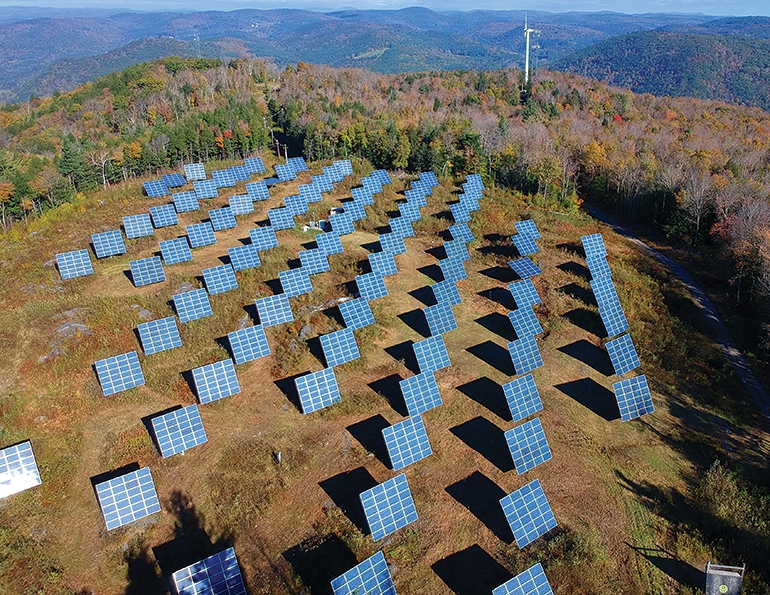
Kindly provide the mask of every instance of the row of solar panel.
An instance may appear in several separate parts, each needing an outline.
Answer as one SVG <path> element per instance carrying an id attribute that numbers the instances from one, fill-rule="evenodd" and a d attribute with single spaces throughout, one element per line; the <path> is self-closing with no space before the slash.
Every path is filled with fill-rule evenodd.
<path id="1" fill-rule="evenodd" d="M 533 220 L 528 219 L 519 221 L 514 224 L 517 231 L 515 235 L 511 236 L 511 239 L 518 252 L 520 257 L 530 256 L 540 251 L 540 250 L 535 240 L 542 238 Z"/>
<path id="2" fill-rule="evenodd" d="M 185 177 L 178 173 L 165 175 L 159 180 L 144 182 L 143 187 L 146 195 L 151 198 L 158 198 L 168 195 L 168 189 L 182 187 L 189 181 L 196 182 L 207 181 L 203 163 L 184 164 Z M 235 181 L 248 181 L 252 174 L 266 172 L 261 158 L 255 158 L 248 158 L 244 161 L 244 165 L 234 166 L 226 170 L 212 171 L 212 182 L 218 187 L 230 187 L 235 185 Z M 200 198 L 211 198 L 210 196 Z"/>

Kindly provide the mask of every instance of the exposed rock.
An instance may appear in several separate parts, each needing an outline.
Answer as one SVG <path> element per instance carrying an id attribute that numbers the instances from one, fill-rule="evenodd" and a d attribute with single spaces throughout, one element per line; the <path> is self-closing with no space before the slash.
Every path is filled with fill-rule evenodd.
<path id="1" fill-rule="evenodd" d="M 299 333 L 298 338 L 300 341 L 304 341 L 308 339 L 312 332 L 312 326 L 309 324 L 305 324 L 301 329 Z"/>
<path id="2" fill-rule="evenodd" d="M 156 316 L 150 311 L 137 304 L 135 304 L 130 307 L 138 312 L 140 321 L 147 321 L 152 320 Z"/>
<path id="3" fill-rule="evenodd" d="M 246 328 L 249 327 L 250 322 L 250 318 L 248 314 L 243 315 L 238 321 L 237 325 L 236 330 L 241 330 Z"/>
<path id="4" fill-rule="evenodd" d="M 178 294 L 188 292 L 197 289 L 192 283 L 186 281 L 179 286 L 175 292 L 175 294 Z"/>

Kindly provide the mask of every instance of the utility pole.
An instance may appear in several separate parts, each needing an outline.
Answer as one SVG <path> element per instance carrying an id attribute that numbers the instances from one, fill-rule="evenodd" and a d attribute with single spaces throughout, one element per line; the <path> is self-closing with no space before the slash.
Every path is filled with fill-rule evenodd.
<path id="1" fill-rule="evenodd" d="M 531 43 L 531 34 L 539 35 L 541 31 L 533 29 L 528 26 L 528 20 L 525 12 L 525 17 L 524 34 L 526 42 L 525 59 L 525 84 L 529 82 L 530 74 L 530 65 Z"/>

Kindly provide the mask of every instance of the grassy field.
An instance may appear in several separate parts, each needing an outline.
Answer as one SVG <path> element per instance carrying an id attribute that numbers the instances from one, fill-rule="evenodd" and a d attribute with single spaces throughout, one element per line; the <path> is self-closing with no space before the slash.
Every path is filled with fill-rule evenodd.
<path id="1" fill-rule="evenodd" d="M 146 429 L 147 417 L 172 407 L 196 402 L 184 373 L 230 355 L 221 339 L 253 314 L 253 299 L 272 293 L 272 282 L 313 238 L 297 229 L 279 233 L 280 247 L 263 255 L 263 267 L 238 274 L 241 289 L 212 297 L 214 316 L 180 326 L 184 347 L 142 358 L 147 385 L 105 399 L 91 369 L 95 360 L 140 348 L 134 330 L 147 309 L 156 319 L 174 314 L 168 301 L 185 281 L 200 287 L 200 270 L 220 264 L 229 247 L 240 245 L 251 227 L 310 177 L 306 172 L 297 182 L 281 184 L 253 216 L 239 218 L 238 228 L 217 234 L 218 244 L 194 251 L 194 261 L 166 268 L 167 282 L 136 289 L 127 277 L 128 261 L 157 253 L 157 241 L 181 235 L 178 227 L 156 230 L 156 237 L 127 241 L 128 255 L 95 262 L 96 275 L 62 283 L 52 263 L 55 252 L 88 247 L 90 233 L 118 227 L 121 217 L 167 201 L 143 198 L 137 182 L 84 198 L 1 238 L 0 447 L 31 438 L 44 485 L 0 502 L 0 593 L 165 593 L 169 573 L 233 544 L 251 594 L 329 593 L 329 581 L 382 547 L 400 594 L 484 594 L 536 561 L 542 562 L 556 594 L 665 594 L 698 592 L 706 560 L 749 565 L 747 593 L 767 593 L 770 576 L 760 561 L 770 553 L 768 497 L 757 485 L 766 481 L 767 438 L 728 363 L 700 332 L 696 307 L 669 272 L 586 215 L 554 213 L 507 192 L 491 189 L 474 219 L 468 280 L 458 283 L 463 303 L 454 310 L 460 327 L 445 336 L 453 366 L 436 374 L 445 404 L 424 415 L 434 455 L 405 469 L 420 519 L 379 543 L 373 542 L 355 502 L 360 492 L 393 476 L 379 432 L 406 415 L 397 382 L 415 373 L 410 344 L 424 337 L 420 313 L 438 270 L 435 256 L 451 223 L 446 205 L 460 188 L 448 179 L 434 193 L 405 255 L 396 256 L 400 273 L 386 279 L 390 296 L 372 303 L 377 325 L 357 332 L 362 359 L 336 368 L 343 402 L 305 417 L 294 404 L 293 377 L 322 368 L 312 339 L 341 327 L 332 302 L 349 293 L 371 245 L 408 183 L 398 180 L 381 195 L 356 233 L 343 237 L 344 253 L 330 257 L 332 271 L 313 277 L 314 293 L 291 301 L 296 323 L 267 329 L 273 355 L 237 368 L 242 393 L 200 408 L 209 442 L 182 455 L 161 460 Z M 535 309 L 545 331 L 538 341 L 546 365 L 533 372 L 545 406 L 540 416 L 555 458 L 521 477 L 514 471 L 502 433 L 513 426 L 500 386 L 515 373 L 504 345 L 515 337 L 505 315 L 513 306 L 505 285 L 516 278 L 506 264 L 513 254 L 507 240 L 517 219 L 533 217 L 543 235 L 537 260 L 544 274 L 533 280 L 544 302 Z M 638 421 L 621 423 L 611 388 L 612 367 L 602 346 L 603 328 L 590 289 L 579 236 L 602 231 L 616 286 L 654 396 L 656 412 Z M 134 464 L 150 467 L 164 508 L 160 514 L 107 533 L 93 490 L 92 478 Z M 542 483 L 560 527 L 523 550 L 517 549 L 498 504 L 498 499 L 537 477 Z M 317 205 L 308 219 L 323 217 L 369 169 L 358 163 L 355 174 Z M 206 218 L 203 211 L 180 215 L 182 226 Z M 226 205 L 224 196 L 205 205 L 210 208 Z"/>

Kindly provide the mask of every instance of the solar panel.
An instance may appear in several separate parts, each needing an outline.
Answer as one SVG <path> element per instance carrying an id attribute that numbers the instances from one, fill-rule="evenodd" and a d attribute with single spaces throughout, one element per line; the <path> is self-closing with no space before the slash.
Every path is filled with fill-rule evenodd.
<path id="1" fill-rule="evenodd" d="M 547 579 L 541 564 L 537 563 L 525 571 L 493 590 L 492 595 L 553 595 L 553 592 Z"/>
<path id="2" fill-rule="evenodd" d="M 94 362 L 94 366 L 105 397 L 145 384 L 145 380 L 137 353 L 133 351 Z"/>
<path id="3" fill-rule="evenodd" d="M 145 355 L 149 355 L 182 346 L 182 340 L 174 317 L 172 316 L 139 324 L 137 328 Z"/>
<path id="4" fill-rule="evenodd" d="M 360 494 L 361 501 L 368 524 L 372 534 L 372 538 L 376 541 L 417 520 L 417 514 L 405 474 L 401 474 L 380 484 Z"/>
<path id="5" fill-rule="evenodd" d="M 232 266 L 235 271 L 239 271 L 259 267 L 261 263 L 256 246 L 252 244 L 248 244 L 228 249 L 228 255 Z"/>
<path id="6" fill-rule="evenodd" d="M 551 459 L 552 454 L 539 418 L 535 418 L 505 432 L 505 436 L 516 470 L 519 475 Z"/>
<path id="7" fill-rule="evenodd" d="M 463 261 L 455 257 L 451 257 L 439 261 L 439 265 L 441 269 L 444 279 L 451 282 L 458 282 L 467 278 L 467 273 L 464 266 Z"/>
<path id="8" fill-rule="evenodd" d="M 417 204 L 407 202 L 398 204 L 399 214 L 400 212 L 400 218 L 403 218 L 411 222 L 415 222 L 422 219 L 422 215 Z"/>
<path id="9" fill-rule="evenodd" d="M 351 194 L 354 200 L 357 204 L 364 205 L 374 205 L 374 199 L 370 190 L 364 187 L 357 187 L 351 189 Z"/>
<path id="10" fill-rule="evenodd" d="M 199 207 L 198 197 L 195 192 L 183 192 L 171 195 L 173 200 L 175 208 L 178 213 L 189 212 L 199 210 L 200 206 Z"/>
<path id="11" fill-rule="evenodd" d="M 289 209 L 281 206 L 280 208 L 270 209 L 267 213 L 271 226 L 276 230 L 292 229 L 295 225 L 293 217 Z"/>
<path id="12" fill-rule="evenodd" d="M 302 412 L 306 414 L 322 409 L 340 401 L 341 397 L 335 374 L 333 368 L 325 368 L 322 370 L 315 372 L 296 378 L 295 383 L 299 398 Z"/>
<path id="13" fill-rule="evenodd" d="M 444 242 L 443 246 L 448 258 L 456 258 L 462 261 L 467 261 L 471 259 L 465 243 L 459 240 L 453 240 L 451 241 Z"/>
<path id="14" fill-rule="evenodd" d="M 215 244 L 217 240 L 211 222 L 202 222 L 202 223 L 185 226 L 189 242 L 192 248 L 196 248 Z"/>
<path id="15" fill-rule="evenodd" d="M 471 215 L 466 206 L 461 203 L 454 203 L 449 205 L 451 214 L 453 218 L 456 223 L 466 223 L 471 221 Z"/>
<path id="16" fill-rule="evenodd" d="M 143 187 L 145 192 L 148 197 L 153 198 L 157 198 L 165 196 L 168 194 L 168 189 L 162 181 L 158 180 L 159 181 L 152 181 L 144 182 Z"/>
<path id="17" fill-rule="evenodd" d="M 168 174 L 162 176 L 162 180 L 165 185 L 169 188 L 174 188 L 184 186 L 187 182 L 184 176 L 178 173 Z"/>
<path id="18" fill-rule="evenodd" d="M 370 177 L 378 181 L 382 186 L 387 185 L 393 183 L 387 171 L 383 170 L 375 170 L 370 173 Z"/>
<path id="19" fill-rule="evenodd" d="M 520 256 L 526 256 L 534 254 L 540 251 L 540 250 L 536 243 L 534 238 L 526 235 L 519 234 L 510 237 Z"/>
<path id="20" fill-rule="evenodd" d="M 364 178 L 361 181 L 365 189 L 372 195 L 377 194 L 382 192 L 382 185 L 377 179 L 370 177 Z"/>
<path id="21" fill-rule="evenodd" d="M 355 279 L 359 294 L 363 298 L 369 301 L 387 296 L 388 294 L 384 279 L 380 274 L 373 272 L 357 276 Z"/>
<path id="22" fill-rule="evenodd" d="M 383 429 L 382 433 L 389 455 L 393 469 L 397 471 L 432 454 L 431 448 L 425 426 L 421 416 L 415 416 Z"/>
<path id="23" fill-rule="evenodd" d="M 474 212 L 480 209 L 480 205 L 477 197 L 470 193 L 465 193 L 460 196 L 460 204 L 470 213 Z"/>
<path id="24" fill-rule="evenodd" d="M 318 188 L 320 192 L 331 192 L 333 188 L 332 181 L 328 176 L 324 174 L 325 175 L 317 175 L 311 177 L 312 184 Z"/>
<path id="25" fill-rule="evenodd" d="M 333 231 L 340 235 L 340 236 L 350 234 L 355 232 L 355 229 L 353 221 L 349 215 L 344 213 L 331 215 L 329 218 L 329 223 Z"/>
<path id="26" fill-rule="evenodd" d="M 249 234 L 252 244 L 256 247 L 257 251 L 262 251 L 278 247 L 279 243 L 275 231 L 272 227 L 260 227 L 249 230 Z"/>
<path id="27" fill-rule="evenodd" d="M 463 223 L 459 223 L 449 227 L 448 230 L 454 240 L 459 240 L 465 242 L 466 244 L 471 242 L 475 240 L 473 234 L 467 224 Z"/>
<path id="28" fill-rule="evenodd" d="M 304 294 L 311 293 L 313 289 L 312 283 L 309 274 L 301 268 L 283 271 L 279 273 L 279 280 L 285 294 L 290 297 L 297 297 Z"/>
<path id="29" fill-rule="evenodd" d="M 620 305 L 620 301 L 612 280 L 609 276 L 590 280 L 591 287 L 598 305 L 603 306 Z"/>
<path id="30" fill-rule="evenodd" d="M 153 207 L 150 208 L 150 213 L 154 227 L 159 228 L 167 227 L 177 225 L 179 221 L 176 209 L 172 203 L 162 205 Z"/>
<path id="31" fill-rule="evenodd" d="M 205 169 L 203 163 L 194 163 L 190 164 L 184 164 L 185 177 L 186 177 L 188 181 L 192 181 L 205 180 L 206 176 Z"/>
<path id="32" fill-rule="evenodd" d="M 352 330 L 356 330 L 370 325 L 375 324 L 375 319 L 368 302 L 365 298 L 360 297 L 355 299 L 342 302 L 338 305 L 346 327 Z"/>
<path id="33" fill-rule="evenodd" d="M 367 217 L 363 203 L 358 203 L 354 201 L 347 201 L 342 204 L 344 210 L 344 214 L 346 214 L 350 217 L 352 221 L 359 221 L 363 220 Z"/>
<path id="34" fill-rule="evenodd" d="M 154 231 L 151 219 L 149 214 L 138 214 L 140 215 L 135 215 L 123 217 L 123 224 L 127 239 L 133 239 L 153 235 Z"/>
<path id="35" fill-rule="evenodd" d="M 308 171 L 308 167 L 303 157 L 294 157 L 288 159 L 287 163 L 291 165 L 296 172 Z"/>
<path id="36" fill-rule="evenodd" d="M 500 504 L 511 528 L 518 547 L 522 548 L 557 526 L 553 513 L 543 491 L 539 480 L 535 480 L 501 499 Z"/>
<path id="37" fill-rule="evenodd" d="M 334 164 L 337 168 L 340 171 L 346 176 L 353 174 L 353 169 L 352 164 L 350 160 L 337 160 Z"/>
<path id="38" fill-rule="evenodd" d="M 214 295 L 237 289 L 239 288 L 233 267 L 229 264 L 225 264 L 220 266 L 204 269 L 202 273 L 204 281 L 209 294 Z"/>
<path id="39" fill-rule="evenodd" d="M 172 579 L 177 595 L 246 595 L 247 593 L 235 554 L 234 549 L 231 547 L 173 573 Z"/>
<path id="40" fill-rule="evenodd" d="M 528 236 L 534 239 L 540 239 L 541 237 L 540 233 L 535 223 L 532 219 L 525 219 L 527 220 L 518 221 L 514 223 L 514 225 L 518 234 Z"/>
<path id="41" fill-rule="evenodd" d="M 297 216 L 305 214 L 308 210 L 308 203 L 305 197 L 298 195 L 284 197 L 284 204 L 285 206 L 293 216 Z"/>
<path id="42" fill-rule="evenodd" d="M 290 322 L 294 320 L 289 301 L 289 296 L 284 293 L 257 299 L 256 306 L 261 326 L 264 328 Z"/>
<path id="43" fill-rule="evenodd" d="M 254 201 L 262 201 L 270 199 L 269 189 L 264 181 L 259 181 L 261 182 L 247 183 L 245 187 L 248 196 Z"/>
<path id="44" fill-rule="evenodd" d="M 260 324 L 235 331 L 228 334 L 228 338 L 233 356 L 236 364 L 242 364 L 268 355 L 271 353 L 264 328 Z"/>
<path id="45" fill-rule="evenodd" d="M 541 303 L 541 299 L 531 279 L 519 280 L 508 285 L 508 288 L 518 308 L 523 308 L 527 306 L 533 306 Z"/>
<path id="46" fill-rule="evenodd" d="M 612 362 L 616 375 L 620 376 L 641 366 L 641 364 L 630 335 L 626 334 L 608 342 L 605 346 Z"/>
<path id="47" fill-rule="evenodd" d="M 42 484 L 41 479 L 30 441 L 26 441 L 19 444 L 0 449 L 0 499 L 4 498 Z"/>
<path id="48" fill-rule="evenodd" d="M 397 595 L 386 561 L 382 552 L 378 551 L 372 556 L 332 581 L 331 585 L 334 595 L 359 595 L 363 594 L 380 595 Z"/>
<path id="49" fill-rule="evenodd" d="M 95 485 L 95 489 L 108 531 L 116 528 L 161 511 L 160 505 L 149 467 L 145 467 Z"/>
<path id="50" fill-rule="evenodd" d="M 276 164 L 275 167 L 276 174 L 280 182 L 284 182 L 296 179 L 296 173 L 294 169 L 291 165 L 285 164 Z"/>
<path id="51" fill-rule="evenodd" d="M 232 359 L 227 358 L 192 370 L 192 375 L 199 401 L 202 404 L 216 401 L 241 392 L 237 376 Z"/>
<path id="52" fill-rule="evenodd" d="M 508 264 L 521 279 L 526 279 L 541 274 L 542 271 L 533 263 L 531 259 L 525 257 L 509 262 Z"/>
<path id="53" fill-rule="evenodd" d="M 247 195 L 234 195 L 229 197 L 229 207 L 232 213 L 237 216 L 243 215 L 247 215 L 254 212 L 254 204 L 251 196 Z"/>
<path id="54" fill-rule="evenodd" d="M 619 302 L 609 305 L 599 306 L 599 312 L 609 337 L 613 337 L 629 330 L 629 325 Z"/>
<path id="55" fill-rule="evenodd" d="M 526 336 L 533 336 L 542 333 L 543 330 L 533 310 L 528 306 L 509 312 L 508 317 L 516 333 L 519 338 Z"/>
<path id="56" fill-rule="evenodd" d="M 126 249 L 120 230 L 113 230 L 94 234 L 91 237 L 95 253 L 98 258 L 111 257 L 109 256 L 124 254 Z"/>
<path id="57" fill-rule="evenodd" d="M 530 373 L 515 379 L 503 385 L 503 391 L 512 416 L 512 422 L 515 423 L 543 409 L 543 405 L 536 385 L 533 377 Z"/>
<path id="58" fill-rule="evenodd" d="M 316 234 L 314 238 L 316 242 L 318 249 L 327 255 L 342 253 L 344 250 L 339 235 L 335 232 L 327 232 Z"/>
<path id="59" fill-rule="evenodd" d="M 174 307 L 181 322 L 185 323 L 212 315 L 213 313 L 206 290 L 202 288 L 178 294 L 173 296 Z"/>
<path id="60" fill-rule="evenodd" d="M 186 237 L 181 237 L 170 240 L 160 241 L 159 245 L 164 262 L 167 266 L 192 260 L 193 257 Z"/>
<path id="61" fill-rule="evenodd" d="M 248 168 L 242 165 L 229 167 L 228 169 L 235 181 L 247 181 L 251 178 L 251 173 Z"/>
<path id="62" fill-rule="evenodd" d="M 466 177 L 466 183 L 467 183 L 474 187 L 481 189 L 485 188 L 482 178 L 479 174 L 471 174 Z"/>
<path id="63" fill-rule="evenodd" d="M 251 157 L 244 160 L 244 165 L 252 174 L 259 173 L 264 173 L 266 170 L 263 163 L 262 159 L 259 157 Z"/>
<path id="64" fill-rule="evenodd" d="M 392 233 L 383 234 L 379 236 L 379 240 L 382 250 L 393 255 L 406 253 L 406 248 L 403 239 L 400 235 L 390 232 Z"/>
<path id="65" fill-rule="evenodd" d="M 432 195 L 432 189 L 430 185 L 418 179 L 410 183 L 413 189 L 418 189 L 423 192 L 427 196 Z"/>
<path id="66" fill-rule="evenodd" d="M 430 286 L 438 303 L 445 303 L 451 306 L 459 305 L 462 301 L 457 287 L 454 282 L 445 280 L 436 283 Z"/>
<path id="67" fill-rule="evenodd" d="M 330 270 L 330 267 L 326 253 L 319 248 L 301 251 L 298 254 L 303 271 L 304 270 L 309 274 L 316 274 Z"/>
<path id="68" fill-rule="evenodd" d="M 304 185 L 299 185 L 298 188 L 300 195 L 304 197 L 309 204 L 314 203 L 321 202 L 323 198 L 320 191 L 318 187 L 313 184 L 308 184 Z"/>
<path id="69" fill-rule="evenodd" d="M 622 421 L 628 421 L 653 412 L 655 411 L 647 379 L 643 374 L 632 378 L 623 380 L 613 384 L 613 389 L 618 405 Z"/>
<path id="70" fill-rule="evenodd" d="M 376 273 L 383 277 L 391 275 L 397 274 L 398 270 L 393 255 L 387 252 L 380 252 L 367 255 L 373 273 Z"/>
<path id="71" fill-rule="evenodd" d="M 345 174 L 336 167 L 336 164 L 331 166 L 326 166 L 323 168 L 324 174 L 330 181 L 335 183 L 340 182 L 345 178 Z"/>
<path id="72" fill-rule="evenodd" d="M 79 250 L 69 252 L 56 254 L 57 265 L 62 279 L 65 280 L 73 278 L 92 274 L 94 272 L 88 251 L 86 250 Z"/>
<path id="73" fill-rule="evenodd" d="M 229 170 L 217 170 L 212 172 L 213 181 L 217 188 L 234 187 L 236 183 L 231 171 Z"/>
<path id="74" fill-rule="evenodd" d="M 465 183 L 462 186 L 464 195 L 473 197 L 478 200 L 483 199 L 482 190 L 472 185 Z"/>
<path id="75" fill-rule="evenodd" d="M 392 233 L 402 238 L 411 237 L 415 236 L 411 221 L 402 217 L 398 217 L 387 221 L 392 231 Z"/>
<path id="76" fill-rule="evenodd" d="M 612 276 L 612 274 L 605 256 L 603 255 L 594 255 L 586 257 L 587 265 L 591 273 L 592 279 L 607 278 Z"/>
<path id="77" fill-rule="evenodd" d="M 421 372 L 420 374 L 401 380 L 399 384 L 401 390 L 410 416 L 416 416 L 441 405 L 442 401 L 436 380 L 432 372 Z"/>
<path id="78" fill-rule="evenodd" d="M 162 265 L 160 257 L 152 257 L 130 261 L 129 266 L 135 287 L 139 287 L 164 281 L 166 280 L 165 272 Z"/>
<path id="79" fill-rule="evenodd" d="M 418 174 L 419 179 L 425 182 L 432 187 L 437 187 L 439 184 L 436 174 L 432 171 L 425 171 L 427 172 L 422 172 Z"/>
<path id="80" fill-rule="evenodd" d="M 218 186 L 214 180 L 203 180 L 194 182 L 194 191 L 197 199 L 210 199 L 218 197 Z"/>
<path id="81" fill-rule="evenodd" d="M 420 341 L 413 344 L 413 348 L 420 372 L 434 372 L 441 369 L 449 367 L 451 363 L 443 337 L 440 334 Z"/>
<path id="82" fill-rule="evenodd" d="M 519 338 L 515 341 L 510 342 L 507 347 L 512 359 L 517 375 L 525 374 L 539 367 L 543 366 L 543 361 L 534 336 L 530 335 Z"/>
<path id="83" fill-rule="evenodd" d="M 601 234 L 594 234 L 590 235 L 584 236 L 581 239 L 586 256 L 601 255 L 606 256 L 607 252 Z"/>
<path id="84" fill-rule="evenodd" d="M 360 358 L 360 353 L 352 329 L 347 328 L 324 335 L 320 336 L 320 342 L 326 361 L 328 367 L 333 367 Z"/>
<path id="85" fill-rule="evenodd" d="M 437 336 L 450 331 L 456 329 L 458 325 L 454 316 L 451 305 L 445 302 L 440 302 L 424 309 L 424 314 L 426 319 L 432 336 Z"/>
<path id="86" fill-rule="evenodd" d="M 427 201 L 425 191 L 422 189 L 410 189 L 404 191 L 405 198 L 409 204 L 413 205 L 418 208 L 425 207 L 427 206 Z"/>
<path id="87" fill-rule="evenodd" d="M 151 421 L 157 444 L 163 458 L 167 458 L 180 453 L 208 441 L 197 404 L 193 404 L 153 418 Z"/>
<path id="88" fill-rule="evenodd" d="M 208 213 L 212 226 L 215 231 L 222 231 L 228 229 L 235 228 L 237 224 L 234 213 L 232 211 L 229 207 L 209 210 Z"/>

